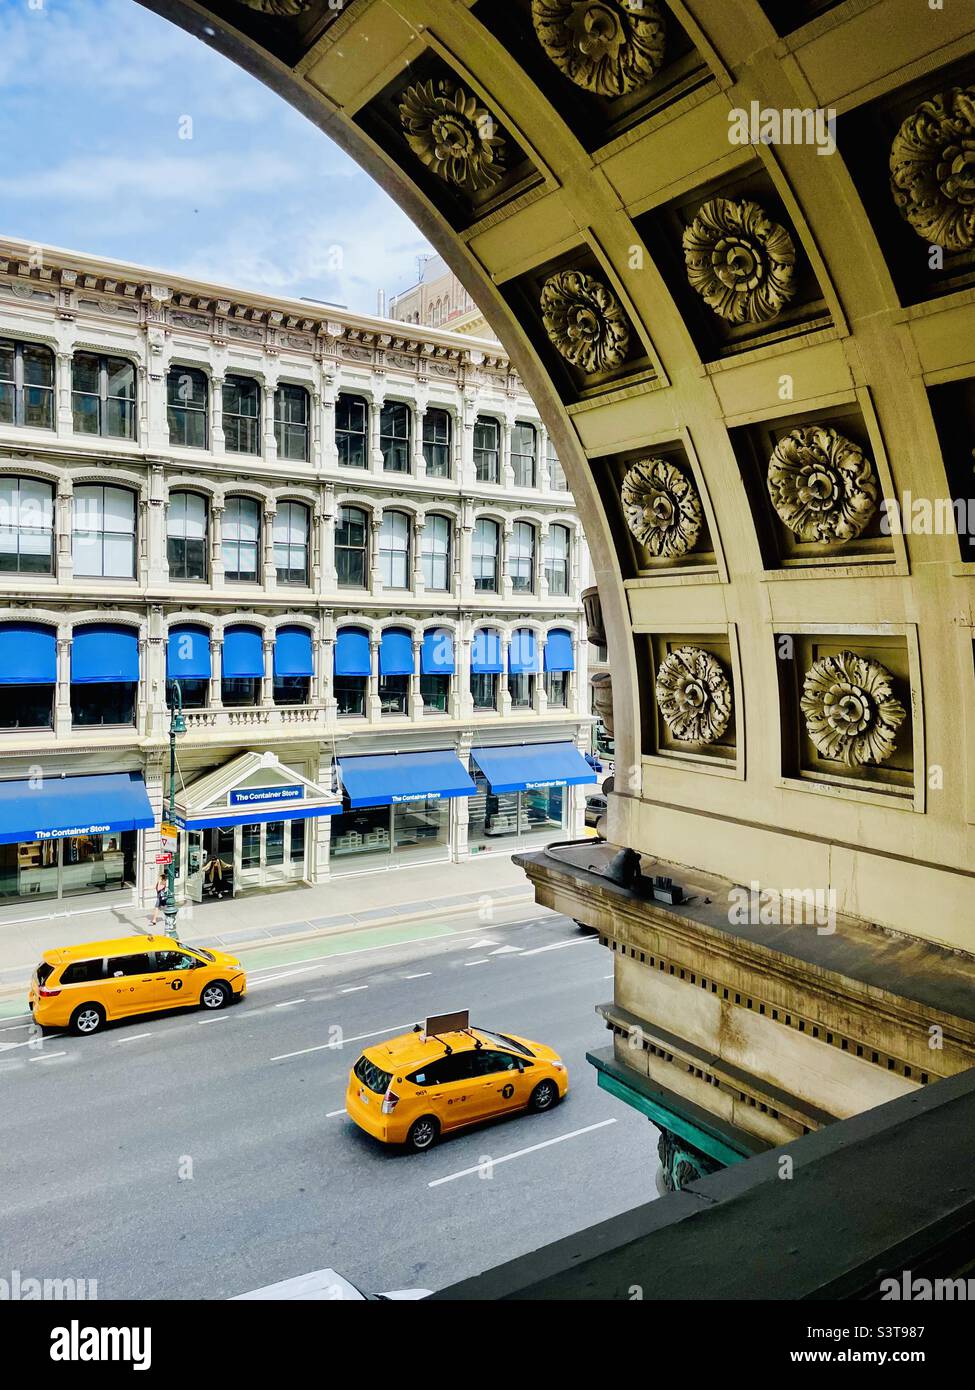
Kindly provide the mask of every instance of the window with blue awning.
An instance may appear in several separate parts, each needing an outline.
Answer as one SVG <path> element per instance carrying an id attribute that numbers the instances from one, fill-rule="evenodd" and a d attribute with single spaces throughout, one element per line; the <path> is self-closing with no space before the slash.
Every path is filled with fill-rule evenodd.
<path id="1" fill-rule="evenodd" d="M 71 684 L 137 683 L 139 679 L 138 633 L 133 629 L 120 626 L 99 624 L 76 629 L 73 633 L 71 647 Z"/>
<path id="2" fill-rule="evenodd" d="M 454 752 L 445 750 L 432 752 L 352 756 L 338 758 L 341 782 L 352 809 L 401 804 L 415 801 L 473 795 L 476 789 L 474 782 Z"/>
<path id="3" fill-rule="evenodd" d="M 344 628 L 338 632 L 335 648 L 334 666 L 335 676 L 351 676 L 356 677 L 369 676 L 371 672 L 371 658 L 369 634 L 364 629 L 352 628 Z"/>
<path id="4" fill-rule="evenodd" d="M 134 772 L 70 777 L 52 777 L 0 782 L 0 845 L 37 840 L 50 840 L 83 835 L 108 834 L 150 828 L 155 822 L 142 777 Z"/>
<path id="5" fill-rule="evenodd" d="M 499 631 L 492 629 L 478 629 L 475 634 L 472 649 L 472 673 L 477 674 L 500 674 L 503 670 L 501 637 Z"/>
<path id="6" fill-rule="evenodd" d="M 0 626 L 0 685 L 55 685 L 57 678 L 56 629 L 33 623 L 5 623 Z"/>
<path id="7" fill-rule="evenodd" d="M 408 631 L 401 629 L 385 629 L 381 636 L 379 655 L 379 671 L 382 676 L 412 675 L 414 671 L 414 657 L 412 637 Z"/>
<path id="8" fill-rule="evenodd" d="M 594 783 L 598 780 L 593 770 L 576 747 L 567 742 L 544 744 L 521 744 L 472 749 L 471 758 L 489 782 L 492 793 L 498 794 L 550 787 Z"/>
<path id="9" fill-rule="evenodd" d="M 429 629 L 424 633 L 421 651 L 421 675 L 455 675 L 455 666 L 454 642 L 452 633 L 444 629 Z"/>
<path id="10" fill-rule="evenodd" d="M 170 628 L 167 645 L 167 679 L 210 679 L 211 672 L 210 634 L 206 628 L 193 624 Z"/>
<path id="11" fill-rule="evenodd" d="M 572 672 L 575 668 L 572 632 L 562 629 L 554 629 L 548 633 L 544 650 L 544 671 L 549 672 Z"/>
<path id="12" fill-rule="evenodd" d="M 222 675 L 224 679 L 243 678 L 264 678 L 264 657 L 263 636 L 260 629 L 242 626 L 225 630 L 223 646 Z"/>
<path id="13" fill-rule="evenodd" d="M 273 665 L 275 677 L 311 677 L 314 673 L 313 651 L 311 633 L 305 628 L 294 626 L 278 628 L 275 639 Z"/>
<path id="14" fill-rule="evenodd" d="M 538 654 L 535 634 L 531 629 L 524 628 L 513 631 L 509 645 L 509 659 L 508 666 L 510 674 L 535 674 L 538 670 Z"/>

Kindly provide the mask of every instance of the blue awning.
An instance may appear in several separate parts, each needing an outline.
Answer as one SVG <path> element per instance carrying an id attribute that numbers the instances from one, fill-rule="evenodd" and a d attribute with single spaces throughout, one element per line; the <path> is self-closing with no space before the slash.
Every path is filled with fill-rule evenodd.
<path id="1" fill-rule="evenodd" d="M 56 629 L 38 624 L 10 622 L 0 626 L 0 685 L 40 685 L 57 683 Z"/>
<path id="2" fill-rule="evenodd" d="M 471 757 L 487 779 L 493 793 L 506 793 L 554 786 L 577 785 L 597 782 L 596 776 L 584 757 L 573 744 L 566 742 L 543 744 L 526 744 L 472 749 Z"/>
<path id="3" fill-rule="evenodd" d="M 211 813 L 186 817 L 176 814 L 175 823 L 180 830 L 193 830 L 220 827 L 229 827 L 287 820 L 316 818 L 336 814 L 343 810 L 342 803 L 307 805 L 300 802 L 285 802 L 268 808 L 241 811 L 217 810 Z"/>
<path id="4" fill-rule="evenodd" d="M 264 658 L 263 635 L 258 628 L 242 626 L 225 630 L 223 643 L 222 678 L 262 678 L 264 674 Z"/>
<path id="5" fill-rule="evenodd" d="M 379 654 L 379 671 L 382 676 L 410 675 L 414 674 L 414 654 L 411 634 L 407 630 L 390 628 L 382 631 Z"/>
<path id="6" fill-rule="evenodd" d="M 356 628 L 346 628 L 339 631 L 335 646 L 334 669 L 336 676 L 369 676 L 371 672 L 371 660 L 369 634 L 365 630 Z"/>
<path id="7" fill-rule="evenodd" d="M 172 679 L 209 679 L 211 675 L 210 635 L 206 628 L 191 624 L 170 628 L 167 646 L 167 678 Z"/>
<path id="8" fill-rule="evenodd" d="M 273 663 L 274 675 L 278 677 L 311 677 L 314 673 L 314 668 L 311 633 L 305 628 L 294 626 L 278 628 L 275 639 Z"/>
<path id="9" fill-rule="evenodd" d="M 94 683 L 137 683 L 139 679 L 138 635 L 134 629 L 111 625 L 99 624 L 76 629 L 73 634 L 71 648 L 71 684 Z"/>
<path id="10" fill-rule="evenodd" d="M 492 629 L 480 629 L 475 632 L 472 648 L 472 672 L 476 674 L 499 674 L 503 671 L 501 638 L 499 631 Z"/>
<path id="11" fill-rule="evenodd" d="M 36 779 L 0 782 L 0 843 L 7 844 L 37 840 L 50 840 L 85 834 L 109 834 L 152 827 L 154 819 L 142 777 L 135 772 L 71 777 L 45 777 Z"/>
<path id="12" fill-rule="evenodd" d="M 549 672 L 569 672 L 575 669 L 574 655 L 572 635 L 570 631 L 562 629 L 556 629 L 549 632 L 546 641 L 544 651 L 544 671 Z"/>
<path id="13" fill-rule="evenodd" d="M 445 750 L 433 752 L 353 756 L 338 758 L 341 780 L 352 808 L 400 804 L 412 801 L 471 795 L 475 792 L 475 784 L 454 752 Z"/>
<path id="14" fill-rule="evenodd" d="M 421 655 L 421 675 L 455 675 L 455 660 L 453 634 L 449 631 L 444 629 L 429 629 L 424 634 Z"/>
<path id="15" fill-rule="evenodd" d="M 512 634 L 509 646 L 509 673 L 516 674 L 535 673 L 538 669 L 538 655 L 535 634 L 531 629 L 524 628 L 515 630 Z"/>

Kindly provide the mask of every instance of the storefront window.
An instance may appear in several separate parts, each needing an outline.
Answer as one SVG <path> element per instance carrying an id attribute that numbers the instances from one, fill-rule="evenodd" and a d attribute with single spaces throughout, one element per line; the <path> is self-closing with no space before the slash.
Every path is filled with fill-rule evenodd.
<path id="1" fill-rule="evenodd" d="M 276 705 L 303 705 L 308 703 L 310 698 L 310 677 L 304 676 L 280 676 L 274 678 L 273 691 L 273 700 Z"/>
<path id="2" fill-rule="evenodd" d="M 566 708 L 568 700 L 568 672 L 553 672 L 545 673 L 545 686 L 548 704 L 549 708 Z"/>
<path id="3" fill-rule="evenodd" d="M 38 685 L 0 685 L 0 728 L 50 728 L 53 724 L 54 684 Z"/>
<path id="4" fill-rule="evenodd" d="M 135 722 L 135 697 L 136 687 L 134 683 L 122 682 L 116 684 L 99 683 L 87 684 L 71 684 L 72 725 L 77 726 L 106 725 L 128 726 Z"/>
<path id="5" fill-rule="evenodd" d="M 241 832 L 241 869 L 260 867 L 261 851 L 260 843 L 261 835 L 261 823 L 242 825 Z"/>
<path id="6" fill-rule="evenodd" d="M 354 859 L 357 863 L 363 859 L 380 854 L 389 856 L 391 842 L 391 808 L 387 806 L 350 810 L 335 816 L 332 822 L 331 852 L 333 860 Z"/>
<path id="7" fill-rule="evenodd" d="M 393 851 L 396 858 L 430 859 L 444 856 L 448 842 L 449 830 L 449 800 L 444 798 L 433 798 L 399 805 L 393 808 Z"/>
<path id="8" fill-rule="evenodd" d="M 223 678 L 221 688 L 221 698 L 224 705 L 230 707 L 255 706 L 259 703 L 261 687 L 261 679 L 253 677 Z"/>
<path id="9" fill-rule="evenodd" d="M 554 831 L 562 830 L 564 821 L 565 788 L 559 786 L 550 788 L 531 790 L 520 793 L 520 834 L 528 834 L 544 832 L 547 836 Z"/>
<path id="10" fill-rule="evenodd" d="M 509 674 L 508 684 L 512 708 L 531 708 L 533 704 L 534 684 L 534 676 L 526 673 Z"/>
<path id="11" fill-rule="evenodd" d="M 207 708 L 209 700 L 209 680 L 192 678 L 184 679 L 179 680 L 182 707 L 187 710 Z M 167 680 L 166 693 L 166 703 L 169 708 L 174 707 L 173 680 Z"/>
<path id="12" fill-rule="evenodd" d="M 472 763 L 471 772 L 477 790 L 469 802 L 469 846 L 474 853 L 495 850 L 510 840 L 523 839 L 538 834 L 550 839 L 563 829 L 566 803 L 565 790 L 562 786 L 499 794 L 493 793 L 484 775 Z"/>
<path id="13" fill-rule="evenodd" d="M 406 675 L 380 676 L 379 683 L 379 694 L 381 714 L 406 714 L 408 710 L 410 677 Z"/>
<path id="14" fill-rule="evenodd" d="M 136 832 L 127 831 L 113 834 L 74 836 L 59 840 L 28 841 L 0 846 L 0 901 L 14 899 L 48 899 L 121 889 L 134 883 Z"/>
<path id="15" fill-rule="evenodd" d="M 471 677 L 471 688 L 474 706 L 475 710 L 497 710 L 497 682 L 499 677 L 495 674 L 474 672 Z"/>

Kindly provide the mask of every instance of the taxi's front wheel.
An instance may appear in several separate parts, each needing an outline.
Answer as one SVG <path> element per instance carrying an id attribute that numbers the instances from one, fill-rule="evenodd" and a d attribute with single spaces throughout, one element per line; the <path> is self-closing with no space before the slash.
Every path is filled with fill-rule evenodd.
<path id="1" fill-rule="evenodd" d="M 440 1127 L 438 1122 L 433 1116 L 423 1116 L 412 1123 L 405 1142 L 406 1147 L 415 1152 L 421 1152 L 433 1146 L 439 1134 Z"/>
<path id="2" fill-rule="evenodd" d="M 206 985 L 201 994 L 201 1006 L 209 1010 L 217 1010 L 225 1006 L 231 996 L 231 989 L 226 983 L 218 981 Z"/>
<path id="3" fill-rule="evenodd" d="M 547 1079 L 540 1082 L 532 1091 L 529 1104 L 531 1110 L 537 1113 L 551 1109 L 558 1101 L 558 1087 L 554 1081 Z"/>

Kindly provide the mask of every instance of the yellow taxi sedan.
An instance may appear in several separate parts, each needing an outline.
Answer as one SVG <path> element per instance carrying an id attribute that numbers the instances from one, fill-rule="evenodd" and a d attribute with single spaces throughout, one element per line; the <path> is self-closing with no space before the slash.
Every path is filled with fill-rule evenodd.
<path id="1" fill-rule="evenodd" d="M 522 1037 L 471 1026 L 466 1012 L 431 1017 L 412 1031 L 366 1049 L 350 1071 L 345 1109 L 356 1125 L 377 1140 L 421 1152 L 431 1147 L 442 1134 L 518 1111 L 546 1112 L 558 1103 L 568 1091 L 568 1072 L 554 1049 Z"/>

